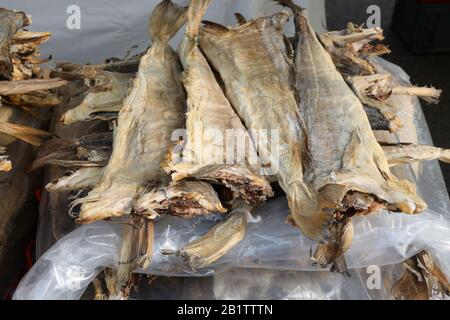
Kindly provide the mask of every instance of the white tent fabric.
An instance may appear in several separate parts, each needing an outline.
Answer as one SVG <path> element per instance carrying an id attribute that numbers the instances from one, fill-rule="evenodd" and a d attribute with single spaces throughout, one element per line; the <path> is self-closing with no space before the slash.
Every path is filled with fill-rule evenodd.
<path id="1" fill-rule="evenodd" d="M 150 44 L 147 30 L 148 18 L 151 12 L 160 0 L 46 0 L 0 0 L 0 7 L 24 11 L 32 16 L 33 23 L 30 28 L 31 31 L 48 31 L 53 33 L 52 39 L 42 46 L 42 56 L 52 55 L 58 61 L 66 60 L 78 63 L 98 63 L 109 57 L 123 57 L 129 48 L 135 45 L 139 46 L 134 52 L 142 51 Z M 270 0 L 213 0 L 204 18 L 209 20 L 228 25 L 235 25 L 234 13 L 238 12 L 249 18 L 273 13 L 283 9 Z M 307 8 L 313 25 L 317 32 L 323 31 L 326 22 L 324 0 L 295 0 L 300 5 Z M 182 29 L 173 40 L 172 45 L 177 46 L 183 31 Z M 286 27 L 288 34 L 293 34 L 293 23 L 288 23 Z M 178 3 L 187 3 L 187 1 L 174 0 Z M 76 14 L 79 7 L 79 16 Z"/>

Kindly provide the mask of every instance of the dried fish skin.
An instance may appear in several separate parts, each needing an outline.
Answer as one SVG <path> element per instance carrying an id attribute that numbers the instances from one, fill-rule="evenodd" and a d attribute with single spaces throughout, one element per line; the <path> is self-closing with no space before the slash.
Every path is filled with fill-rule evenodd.
<path id="1" fill-rule="evenodd" d="M 225 221 L 219 223 L 209 230 L 206 234 L 184 246 L 180 251 L 180 254 L 186 261 L 193 270 L 203 268 L 210 265 L 219 259 L 240 242 L 245 237 L 247 220 L 247 214 L 251 214 L 248 212 L 244 212 L 238 209 L 230 214 Z"/>
<path id="2" fill-rule="evenodd" d="M 160 167 L 171 141 L 171 135 L 174 130 L 184 126 L 185 93 L 178 76 L 181 72 L 181 67 L 178 56 L 167 43 L 186 20 L 186 9 L 175 5 L 169 1 L 163 1 L 155 8 L 150 19 L 150 33 L 153 39 L 153 45 L 141 59 L 138 73 L 119 113 L 118 124 L 114 137 L 113 152 L 100 182 L 86 197 L 73 202 L 73 206 L 81 204 L 81 210 L 77 223 L 88 223 L 110 217 L 116 217 L 129 214 L 132 210 L 137 193 L 141 186 L 148 181 L 157 182 L 167 179 Z"/>
<path id="3" fill-rule="evenodd" d="M 183 82 L 188 97 L 187 104 L 188 108 L 186 122 L 187 136 L 180 160 L 170 154 L 165 170 L 170 173 L 175 181 L 186 178 L 201 179 L 223 184 L 231 189 L 236 196 L 256 205 L 265 201 L 269 197 L 273 195 L 269 182 L 256 173 L 259 164 L 257 154 L 252 140 L 246 129 L 228 101 L 206 59 L 197 45 L 197 37 L 202 17 L 211 1 L 208 0 L 195 0 L 190 3 L 188 14 L 188 23 L 185 36 L 179 48 L 179 55 L 184 68 Z M 237 143 L 231 153 L 227 149 L 229 140 Z M 243 156 L 242 162 L 238 163 L 235 151 Z"/>
<path id="4" fill-rule="evenodd" d="M 292 62 L 287 53 L 286 43 L 283 33 L 283 27 L 289 16 L 288 12 L 284 11 L 274 15 L 256 19 L 235 27 L 225 27 L 207 22 L 202 28 L 200 34 L 200 45 L 208 60 L 220 75 L 225 85 L 226 95 L 247 128 L 267 130 L 276 130 L 279 134 L 279 146 L 278 154 L 273 154 L 267 144 L 255 143 L 259 154 L 264 163 L 277 164 L 277 171 L 275 175 L 281 187 L 287 195 L 291 212 L 309 212 L 306 208 L 314 204 L 313 197 L 303 180 L 303 158 L 302 151 L 305 147 L 303 130 L 301 126 L 302 120 L 299 113 L 296 96 L 292 89 Z M 323 240 L 326 236 L 327 229 L 322 226 L 329 221 L 328 214 L 324 213 L 312 216 L 309 223 L 314 226 L 303 230 L 308 237 Z"/>
<path id="5" fill-rule="evenodd" d="M 391 292 L 395 299 L 400 300 L 428 300 L 435 295 L 450 296 L 450 285 L 448 281 L 448 277 L 444 274 L 429 252 L 428 253 L 425 249 L 404 262 L 405 271 L 401 278 L 392 286 Z"/>
<path id="6" fill-rule="evenodd" d="M 61 117 L 61 120 L 64 124 L 69 125 L 83 121 L 89 121 L 106 115 L 107 117 L 112 119 L 117 118 L 117 115 L 121 108 L 124 99 L 127 93 L 132 74 L 116 73 L 103 71 L 98 73 L 93 80 L 95 83 L 90 87 L 87 95 L 79 106 L 69 110 Z"/>
<path id="7" fill-rule="evenodd" d="M 61 79 L 56 78 L 52 79 L 37 79 L 17 81 L 0 81 L 0 95 L 6 96 L 11 95 L 23 94 L 41 90 L 52 89 L 60 87 L 67 84 L 68 82 Z"/>
<path id="8" fill-rule="evenodd" d="M 71 172 L 70 171 L 64 176 L 54 180 L 49 183 L 45 186 L 46 190 L 50 192 L 56 192 L 77 190 L 82 189 L 89 189 L 95 187 L 99 183 L 103 173 L 104 169 L 99 167 L 95 167 L 91 168 L 81 168 L 75 171 Z"/>
<path id="9" fill-rule="evenodd" d="M 52 135 L 45 131 L 38 129 L 17 124 L 5 122 L 1 122 L 0 125 L 0 134 L 4 134 L 23 141 L 30 144 L 34 146 L 39 146 L 47 139 Z"/>
<path id="10" fill-rule="evenodd" d="M 438 160 L 443 162 L 450 163 L 450 150 L 424 145 L 405 144 L 383 145 L 382 143 L 382 147 L 387 159 L 390 167 L 404 164 L 408 164 L 417 162 L 424 161 Z"/>
<path id="11" fill-rule="evenodd" d="M 16 11 L 0 8 L 0 76 L 2 79 L 12 80 L 13 66 L 10 53 L 11 41 L 13 37 L 21 28 L 26 26 L 30 24 L 31 20 L 24 12 Z"/>
<path id="12" fill-rule="evenodd" d="M 217 194 L 210 184 L 206 182 L 201 181 L 181 180 L 183 181 L 173 182 L 166 186 L 162 186 L 152 189 L 148 192 L 143 194 L 135 203 L 134 209 L 137 214 L 146 216 L 149 218 L 154 218 L 158 215 L 163 214 L 168 214 L 188 218 L 215 213 L 225 213 L 226 209 L 223 207 Z"/>
<path id="13" fill-rule="evenodd" d="M 8 155 L 6 154 L 6 150 L 4 147 L 0 147 L 0 172 L 6 172 L 11 170 L 12 168 L 12 164 L 10 160 L 8 160 Z"/>

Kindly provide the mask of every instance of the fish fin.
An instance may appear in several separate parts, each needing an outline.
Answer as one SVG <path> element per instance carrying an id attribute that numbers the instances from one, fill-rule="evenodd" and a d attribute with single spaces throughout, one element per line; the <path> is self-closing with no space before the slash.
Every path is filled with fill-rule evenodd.
<path id="1" fill-rule="evenodd" d="M 193 39 L 198 35 L 200 28 L 201 20 L 212 0 L 191 0 L 188 11 L 188 22 L 186 30 L 186 34 L 189 38 Z"/>
<path id="2" fill-rule="evenodd" d="M 149 22 L 149 29 L 150 35 L 153 40 L 157 40 L 166 43 L 173 37 L 187 20 L 187 7 L 182 7 L 177 5 L 173 3 L 169 0 L 162 0 L 155 8 L 151 15 Z"/>
<path id="3" fill-rule="evenodd" d="M 235 14 L 234 12 L 234 15 L 237 21 L 238 25 L 241 25 L 247 23 L 247 19 L 240 13 L 236 12 Z"/>

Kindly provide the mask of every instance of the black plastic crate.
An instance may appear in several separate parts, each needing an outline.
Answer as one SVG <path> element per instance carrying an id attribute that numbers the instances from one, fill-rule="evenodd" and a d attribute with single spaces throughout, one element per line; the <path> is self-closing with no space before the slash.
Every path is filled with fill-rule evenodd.
<path id="1" fill-rule="evenodd" d="M 407 43 L 412 52 L 419 53 L 450 52 L 450 0 L 397 0 L 393 20 L 393 27 Z"/>

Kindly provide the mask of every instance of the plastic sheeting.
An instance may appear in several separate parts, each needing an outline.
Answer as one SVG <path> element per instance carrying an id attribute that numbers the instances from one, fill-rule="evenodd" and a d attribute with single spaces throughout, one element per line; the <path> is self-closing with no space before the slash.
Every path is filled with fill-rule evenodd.
<path id="1" fill-rule="evenodd" d="M 249 268 L 270 269 L 277 278 L 276 270 L 313 271 L 322 291 L 315 293 L 304 283 L 296 289 L 292 289 L 291 296 L 295 298 L 374 298 L 363 293 L 364 285 L 336 279 L 342 276 L 319 271 L 309 263 L 310 249 L 315 243 L 300 234 L 298 230 L 285 222 L 288 212 L 285 198 L 277 198 L 269 201 L 255 212 L 258 222 L 249 223 L 245 239 L 223 257 L 209 267 L 194 271 L 190 270 L 180 257 L 161 255 L 161 249 L 170 250 L 179 249 L 185 244 L 204 233 L 217 222 L 214 218 L 198 218 L 187 220 L 176 217 L 163 217 L 155 223 L 155 239 L 153 261 L 149 269 L 137 271 L 149 274 L 172 276 L 215 276 L 215 290 L 221 298 L 285 298 L 281 287 L 279 292 L 258 296 L 247 296 L 241 291 L 237 294 L 219 284 L 233 268 Z M 394 171 L 399 178 L 406 178 L 417 183 L 419 194 L 429 203 L 429 210 L 418 215 L 382 212 L 366 217 L 354 218 L 354 237 L 351 249 L 345 254 L 348 267 L 355 272 L 369 266 L 396 265 L 425 248 L 438 260 L 444 272 L 450 275 L 450 232 L 449 199 L 438 163 L 433 161 L 410 166 L 397 167 Z M 121 225 L 105 222 L 99 222 L 82 226 L 59 241 L 45 254 L 41 257 L 21 282 L 14 296 L 15 299 L 78 299 L 95 276 L 105 267 L 114 267 L 118 262 L 118 256 L 121 240 Z M 414 143 L 433 144 L 417 98 L 401 97 L 395 102 L 403 108 L 413 110 L 411 120 L 415 131 L 408 136 Z M 379 59 L 378 63 L 395 74 L 401 81 L 409 81 L 406 73 L 398 67 Z M 345 295 L 348 286 L 353 285 L 361 291 L 353 290 L 354 296 Z M 301 273 L 294 273 L 296 277 L 309 278 Z M 401 132 L 392 139 L 397 140 L 406 132 Z M 282 272 L 283 278 L 290 273 Z M 265 270 L 260 279 L 264 279 Z"/>

